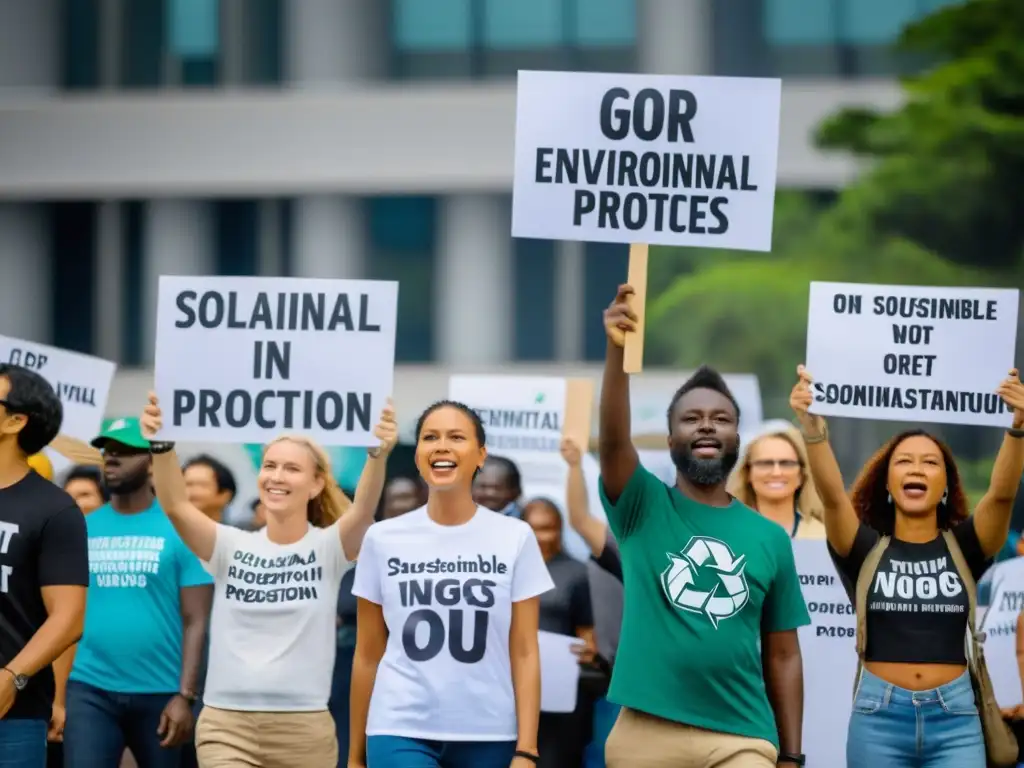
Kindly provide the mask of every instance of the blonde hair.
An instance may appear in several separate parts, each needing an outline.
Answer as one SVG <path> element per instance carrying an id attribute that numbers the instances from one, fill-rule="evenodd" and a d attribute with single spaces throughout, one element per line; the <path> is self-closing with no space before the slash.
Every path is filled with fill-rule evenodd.
<path id="1" fill-rule="evenodd" d="M 740 501 L 750 507 L 756 509 L 756 497 L 749 479 L 751 453 L 756 445 L 768 438 L 776 438 L 784 440 L 792 446 L 799 460 L 801 472 L 801 486 L 796 490 L 795 506 L 802 519 L 823 522 L 823 506 L 810 473 L 807 450 L 802 436 L 798 430 L 792 427 L 762 433 L 748 445 L 727 485 L 728 492 Z"/>
<path id="2" fill-rule="evenodd" d="M 285 441 L 304 447 L 313 458 L 316 470 L 316 476 L 324 482 L 323 490 L 307 503 L 307 519 L 316 527 L 325 528 L 330 526 L 346 512 L 352 503 L 339 486 L 331 470 L 329 458 L 324 449 L 314 441 L 302 435 L 283 435 L 276 438 L 265 446 L 263 453 L 264 457 L 271 446 Z"/>

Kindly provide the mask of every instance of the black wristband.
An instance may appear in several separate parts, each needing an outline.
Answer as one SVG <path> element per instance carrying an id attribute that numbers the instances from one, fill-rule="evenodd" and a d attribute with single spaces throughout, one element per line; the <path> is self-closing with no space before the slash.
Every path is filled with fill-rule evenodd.
<path id="1" fill-rule="evenodd" d="M 528 760 L 535 764 L 539 764 L 539 756 L 522 750 L 518 750 L 514 752 L 514 757 L 520 757 Z"/>
<path id="2" fill-rule="evenodd" d="M 154 441 L 150 441 L 150 454 L 163 454 L 172 451 L 175 447 L 175 443 L 168 441 L 158 442 Z"/>
<path id="3" fill-rule="evenodd" d="M 806 756 L 803 754 L 780 752 L 778 756 L 777 763 L 793 763 L 799 766 L 804 766 L 806 762 Z"/>
<path id="4" fill-rule="evenodd" d="M 1024 438 L 1024 429 L 1013 428 L 1011 427 L 1006 430 L 1007 434 L 1011 437 L 1017 439 Z"/>

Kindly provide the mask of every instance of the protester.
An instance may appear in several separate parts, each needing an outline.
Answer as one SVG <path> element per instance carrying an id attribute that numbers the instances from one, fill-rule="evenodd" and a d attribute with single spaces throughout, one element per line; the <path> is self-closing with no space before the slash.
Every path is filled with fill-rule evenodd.
<path id="1" fill-rule="evenodd" d="M 678 473 L 675 487 L 668 487 L 643 467 L 631 439 L 629 376 L 623 372 L 625 332 L 636 332 L 636 316 L 628 304 L 634 289 L 623 285 L 603 317 L 608 340 L 599 411 L 600 490 L 610 526 L 620 544 L 626 593 L 622 633 L 609 698 L 624 707 L 605 747 L 609 768 L 639 768 L 671 765 L 706 766 L 731 764 L 749 766 L 802 765 L 803 671 L 796 628 L 810 623 L 795 567 L 789 535 L 782 528 L 729 496 L 724 484 L 739 455 L 739 407 L 720 374 L 702 366 L 674 395 L 667 411 L 669 451 Z"/>
<path id="2" fill-rule="evenodd" d="M 121 419 L 113 421 L 91 444 L 104 453 L 104 479 L 112 500 L 87 517 L 91 574 L 84 632 L 77 648 L 67 692 L 67 722 L 64 739 L 66 768 L 87 768 L 116 765 L 127 747 L 142 768 L 178 768 L 183 745 L 191 740 L 194 728 L 192 706 L 201 687 L 200 666 L 212 594 L 212 580 L 180 539 L 155 498 L 151 482 L 152 462 L 149 443 L 142 435 L 138 419 Z"/>
<path id="3" fill-rule="evenodd" d="M 60 739 L 63 727 L 64 705 L 56 688 L 54 664 L 80 638 L 84 621 L 89 570 L 85 520 L 74 500 L 64 491 L 31 470 L 27 458 L 41 451 L 58 433 L 63 419 L 62 405 L 52 386 L 35 372 L 15 365 L 0 364 L 0 585 L 0 761 L 7 768 L 43 768 L 47 760 L 47 732 Z M 66 670 L 56 669 L 56 675 L 66 676 Z"/>
<path id="4" fill-rule="evenodd" d="M 556 505 L 548 499 L 533 499 L 523 507 L 523 519 L 533 530 L 555 588 L 540 596 L 540 630 L 579 638 L 582 642 L 572 647 L 582 667 L 575 711 L 567 713 L 541 712 L 538 731 L 539 765 L 543 768 L 562 768 L 582 765 L 584 752 L 592 734 L 594 701 L 604 690 L 594 691 L 595 683 L 603 682 L 606 672 L 596 665 L 597 654 L 590 589 L 586 565 L 566 555 L 562 546 L 562 516 Z"/>
<path id="5" fill-rule="evenodd" d="M 993 468 L 988 491 L 970 516 L 957 467 L 947 446 L 921 429 L 910 430 L 894 436 L 866 463 L 848 495 L 830 444 L 825 419 L 807 411 L 812 403 L 811 376 L 801 365 L 790 400 L 807 444 L 811 472 L 822 499 L 829 551 L 855 606 L 858 580 L 864 578 L 869 588 L 867 615 L 858 617 L 868 632 L 847 738 L 847 760 L 849 768 L 920 765 L 983 768 L 986 764 L 985 743 L 965 653 L 968 613 L 968 595 L 1006 539 L 1012 505 L 1024 468 L 1024 387 L 1014 369 L 996 390 L 1013 412 L 1013 427 L 1007 431 Z M 951 554 L 953 545 L 960 549 L 971 574 L 960 573 Z M 861 571 L 866 561 L 882 552 L 874 573 Z"/>
<path id="6" fill-rule="evenodd" d="M 427 498 L 427 489 L 421 478 L 417 477 L 413 478 L 400 476 L 395 476 L 386 485 L 382 497 L 380 519 L 390 519 L 414 510 L 426 504 Z"/>
<path id="7" fill-rule="evenodd" d="M 110 499 L 104 486 L 99 468 L 91 466 L 77 465 L 70 469 L 64 479 L 64 489 L 75 501 L 83 513 L 87 515 L 99 508 Z"/>
<path id="8" fill-rule="evenodd" d="M 808 468 L 807 449 L 798 430 L 790 427 L 761 434 L 748 445 L 727 485 L 727 490 L 737 499 L 783 527 L 795 539 L 823 539 L 825 535 L 822 506 Z"/>
<path id="9" fill-rule="evenodd" d="M 214 522 L 188 501 L 183 474 L 171 443 L 153 442 L 155 486 L 158 498 L 181 537 L 215 578 L 214 610 L 210 634 L 210 663 L 195 742 L 200 764 L 210 766 L 243 764 L 257 768 L 336 768 L 338 742 L 328 706 L 336 646 L 336 611 L 339 581 L 357 556 L 377 505 L 385 478 L 387 457 L 398 439 L 394 413 L 389 403 L 373 433 L 380 444 L 370 450 L 351 506 L 336 484 L 325 451 L 309 438 L 283 435 L 266 445 L 258 479 L 260 500 L 267 510 L 267 526 L 258 532 L 245 531 Z M 157 396 L 151 395 L 142 420 L 143 434 L 152 442 L 163 424 Z"/>
<path id="10" fill-rule="evenodd" d="M 570 526 L 581 536 L 590 550 L 593 562 L 621 582 L 623 578 L 621 561 L 618 546 L 606 523 L 590 515 L 586 482 L 582 467 L 582 452 L 579 446 L 567 437 L 561 444 L 561 455 L 568 465 L 566 500 L 566 504 Z"/>
<path id="11" fill-rule="evenodd" d="M 417 510 L 379 523 L 368 532 L 352 589 L 358 600 L 357 642 L 352 681 L 349 765 L 376 768 L 526 768 L 537 763 L 537 732 L 540 703 L 539 596 L 553 587 L 531 528 L 513 516 L 491 514 L 473 500 L 472 484 L 486 457 L 484 428 L 476 413 L 463 404 L 443 400 L 424 411 L 416 425 L 416 466 L 429 488 L 427 505 Z"/>
<path id="12" fill-rule="evenodd" d="M 188 460 L 183 467 L 183 471 L 189 502 L 217 523 L 231 523 L 224 517 L 237 492 L 237 485 L 233 474 L 222 462 L 207 454 L 201 454 Z"/>
<path id="13" fill-rule="evenodd" d="M 477 504 L 495 512 L 508 516 L 519 518 L 523 512 L 520 503 L 522 493 L 522 483 L 520 470 L 513 461 L 503 456 L 489 455 L 473 483 L 473 497 Z"/>

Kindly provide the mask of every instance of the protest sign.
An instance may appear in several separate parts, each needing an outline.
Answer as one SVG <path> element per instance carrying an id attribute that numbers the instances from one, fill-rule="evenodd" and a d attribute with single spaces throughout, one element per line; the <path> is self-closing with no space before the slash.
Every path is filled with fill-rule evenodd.
<path id="1" fill-rule="evenodd" d="M 676 245 L 770 251 L 778 150 L 781 80 L 773 79 L 532 71 L 518 72 L 512 227 L 514 236 L 547 239 Z"/>
<path id="2" fill-rule="evenodd" d="M 88 443 L 99 434 L 110 389 L 117 366 L 110 361 L 42 344 L 0 336 L 0 361 L 22 366 L 33 370 L 47 380 L 55 390 L 63 406 L 62 435 Z M 71 463 L 55 451 L 49 450 L 47 452 L 55 471 L 59 473 Z"/>
<path id="3" fill-rule="evenodd" d="M 1001 707 L 1011 707 L 1023 703 L 1022 688 L 1024 683 L 1021 679 L 1016 652 L 1016 633 L 1018 617 L 1024 609 L 1024 559 L 1019 557 L 998 564 L 991 575 L 993 587 L 992 599 L 981 626 L 985 638 L 984 649 L 996 699 Z"/>
<path id="4" fill-rule="evenodd" d="M 812 413 L 856 418 L 1006 427 L 1012 424 L 1012 412 L 994 392 L 1014 364 L 1019 291 L 1002 289 L 902 286 L 811 282 L 805 366 L 814 378 Z"/>
<path id="5" fill-rule="evenodd" d="M 165 415 L 160 439 L 248 443 L 264 443 L 283 433 L 304 434 L 325 445 L 375 446 L 372 431 L 393 387 L 398 284 L 394 282 L 281 278 L 160 276 L 154 385 Z"/>
<path id="6" fill-rule="evenodd" d="M 805 539 L 792 541 L 795 560 L 803 594 L 812 620 L 811 624 L 798 630 L 803 664 L 804 694 L 803 748 L 806 755 L 808 768 L 829 768 L 846 764 L 846 748 L 848 724 L 851 712 L 857 660 L 855 639 L 856 623 L 854 610 L 828 553 L 825 541 Z"/>

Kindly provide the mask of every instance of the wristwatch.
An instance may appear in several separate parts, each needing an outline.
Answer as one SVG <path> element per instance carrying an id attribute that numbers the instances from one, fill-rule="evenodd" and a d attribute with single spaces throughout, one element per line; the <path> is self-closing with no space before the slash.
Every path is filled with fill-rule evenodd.
<path id="1" fill-rule="evenodd" d="M 150 454 L 160 454 L 167 453 L 174 449 L 176 443 L 169 441 L 150 441 Z"/>
<path id="2" fill-rule="evenodd" d="M 791 763 L 800 766 L 804 766 L 806 762 L 806 757 L 804 754 L 788 753 L 783 752 L 779 754 L 777 761 L 779 763 Z"/>
<path id="3" fill-rule="evenodd" d="M 29 677 L 25 675 L 15 673 L 14 671 L 8 668 L 4 667 L 3 670 L 11 675 L 13 679 L 13 683 L 16 691 L 23 691 L 27 686 L 29 681 Z"/>

